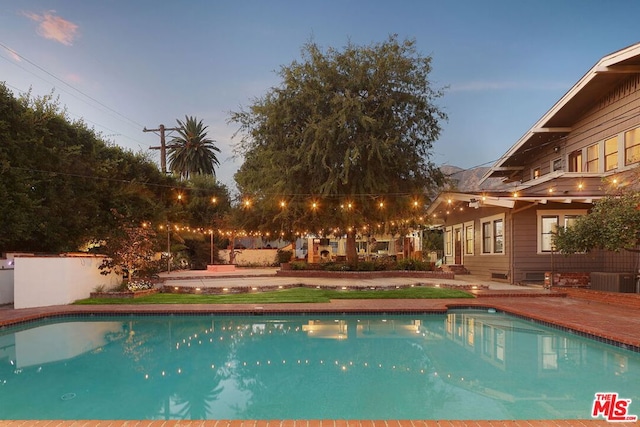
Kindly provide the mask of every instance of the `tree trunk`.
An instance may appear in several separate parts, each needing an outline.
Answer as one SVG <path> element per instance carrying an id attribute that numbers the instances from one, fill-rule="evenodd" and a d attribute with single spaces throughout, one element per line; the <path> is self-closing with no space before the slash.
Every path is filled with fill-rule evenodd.
<path id="1" fill-rule="evenodd" d="M 358 262 L 357 250 L 356 249 L 356 235 L 355 231 L 347 233 L 346 248 L 346 259 L 348 264 L 351 265 L 356 266 Z"/>

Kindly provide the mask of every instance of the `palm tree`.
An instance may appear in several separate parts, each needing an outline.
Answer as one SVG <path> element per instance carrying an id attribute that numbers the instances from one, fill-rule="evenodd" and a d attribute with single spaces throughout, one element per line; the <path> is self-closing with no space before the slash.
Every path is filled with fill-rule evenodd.
<path id="1" fill-rule="evenodd" d="M 206 132 L 207 126 L 204 126 L 202 120 L 198 121 L 195 117 L 189 117 L 185 116 L 185 121 L 177 120 L 179 135 L 173 138 L 169 147 L 169 167 L 172 172 L 179 174 L 182 179 L 186 179 L 195 174 L 211 175 L 215 176 L 214 166 L 220 166 L 216 153 L 220 153 L 220 149 L 214 145 L 215 141 L 208 138 Z"/>

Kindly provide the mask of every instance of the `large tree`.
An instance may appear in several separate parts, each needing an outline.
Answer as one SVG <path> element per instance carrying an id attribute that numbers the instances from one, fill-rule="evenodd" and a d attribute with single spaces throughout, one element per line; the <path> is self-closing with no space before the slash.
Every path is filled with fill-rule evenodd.
<path id="1" fill-rule="evenodd" d="M 114 208 L 128 220 L 138 223 L 153 220 L 164 211 L 164 194 L 174 179 L 162 175 L 151 160 L 142 155 L 131 153 L 107 142 L 82 122 L 70 122 L 54 96 L 33 97 L 28 93 L 17 99 L 4 85 L 0 85 L 0 222 L 3 226 L 0 235 L 0 252 L 17 251 L 59 252 L 76 250 L 89 241 L 106 239 L 120 222 L 110 214 Z"/>
<path id="2" fill-rule="evenodd" d="M 215 141 L 207 137 L 207 128 L 202 121 L 195 118 L 186 116 L 185 121 L 177 120 L 178 126 L 178 136 L 173 138 L 169 147 L 169 167 L 172 172 L 178 174 L 181 178 L 186 179 L 196 174 L 215 175 L 215 166 L 219 166 L 219 161 L 216 153 L 220 153 L 220 149 L 215 145 Z"/>
<path id="3" fill-rule="evenodd" d="M 383 42 L 360 47 L 349 42 L 342 50 L 331 48 L 324 50 L 312 41 L 304 45 L 301 60 L 281 67 L 278 73 L 282 81 L 246 109 L 231 114 L 231 121 L 239 124 L 242 137 L 237 146 L 245 161 L 234 177 L 241 192 L 253 198 L 252 209 L 260 212 L 258 227 L 278 222 L 288 229 L 308 230 L 317 233 L 328 227 L 339 228 L 335 233 L 348 235 L 348 259 L 355 261 L 355 233 L 369 233 L 371 228 L 383 223 L 388 227 L 392 219 L 405 218 L 422 210 L 425 200 L 444 178 L 430 160 L 431 147 L 441 132 L 440 122 L 447 117 L 434 102 L 443 94 L 430 84 L 431 57 L 420 54 L 413 39 L 400 41 L 395 35 Z"/>
<path id="4" fill-rule="evenodd" d="M 558 251 L 567 254 L 582 252 L 589 252 L 595 249 L 601 249 L 611 251 L 618 251 L 625 250 L 640 253 L 640 167 L 628 173 L 624 182 L 630 185 L 621 187 L 621 191 L 616 192 L 596 201 L 588 214 L 577 219 L 571 227 L 560 227 L 553 237 L 555 245 Z"/>

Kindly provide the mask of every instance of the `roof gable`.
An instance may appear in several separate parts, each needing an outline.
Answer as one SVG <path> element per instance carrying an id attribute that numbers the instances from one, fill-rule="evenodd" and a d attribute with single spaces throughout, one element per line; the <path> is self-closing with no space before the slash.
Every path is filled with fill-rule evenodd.
<path id="1" fill-rule="evenodd" d="M 561 136 L 570 133 L 573 125 L 593 106 L 595 100 L 600 99 L 632 74 L 640 74 L 640 42 L 605 56 L 599 61 L 561 98 L 495 163 L 483 177 L 481 182 L 492 177 L 503 177 L 511 175 L 515 171 L 523 169 L 527 156 L 527 152 L 550 141 L 556 140 Z"/>

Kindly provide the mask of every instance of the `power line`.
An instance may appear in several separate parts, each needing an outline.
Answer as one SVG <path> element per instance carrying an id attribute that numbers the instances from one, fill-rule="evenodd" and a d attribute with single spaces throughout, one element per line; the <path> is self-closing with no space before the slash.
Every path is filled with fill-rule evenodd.
<path id="1" fill-rule="evenodd" d="M 114 113 L 138 127 L 141 127 L 142 125 L 122 114 L 93 97 L 89 95 L 78 89 L 32 61 L 0 42 L 0 46 L 11 52 L 23 60 L 27 62 L 48 75 L 65 85 L 72 89 L 106 109 Z"/>

